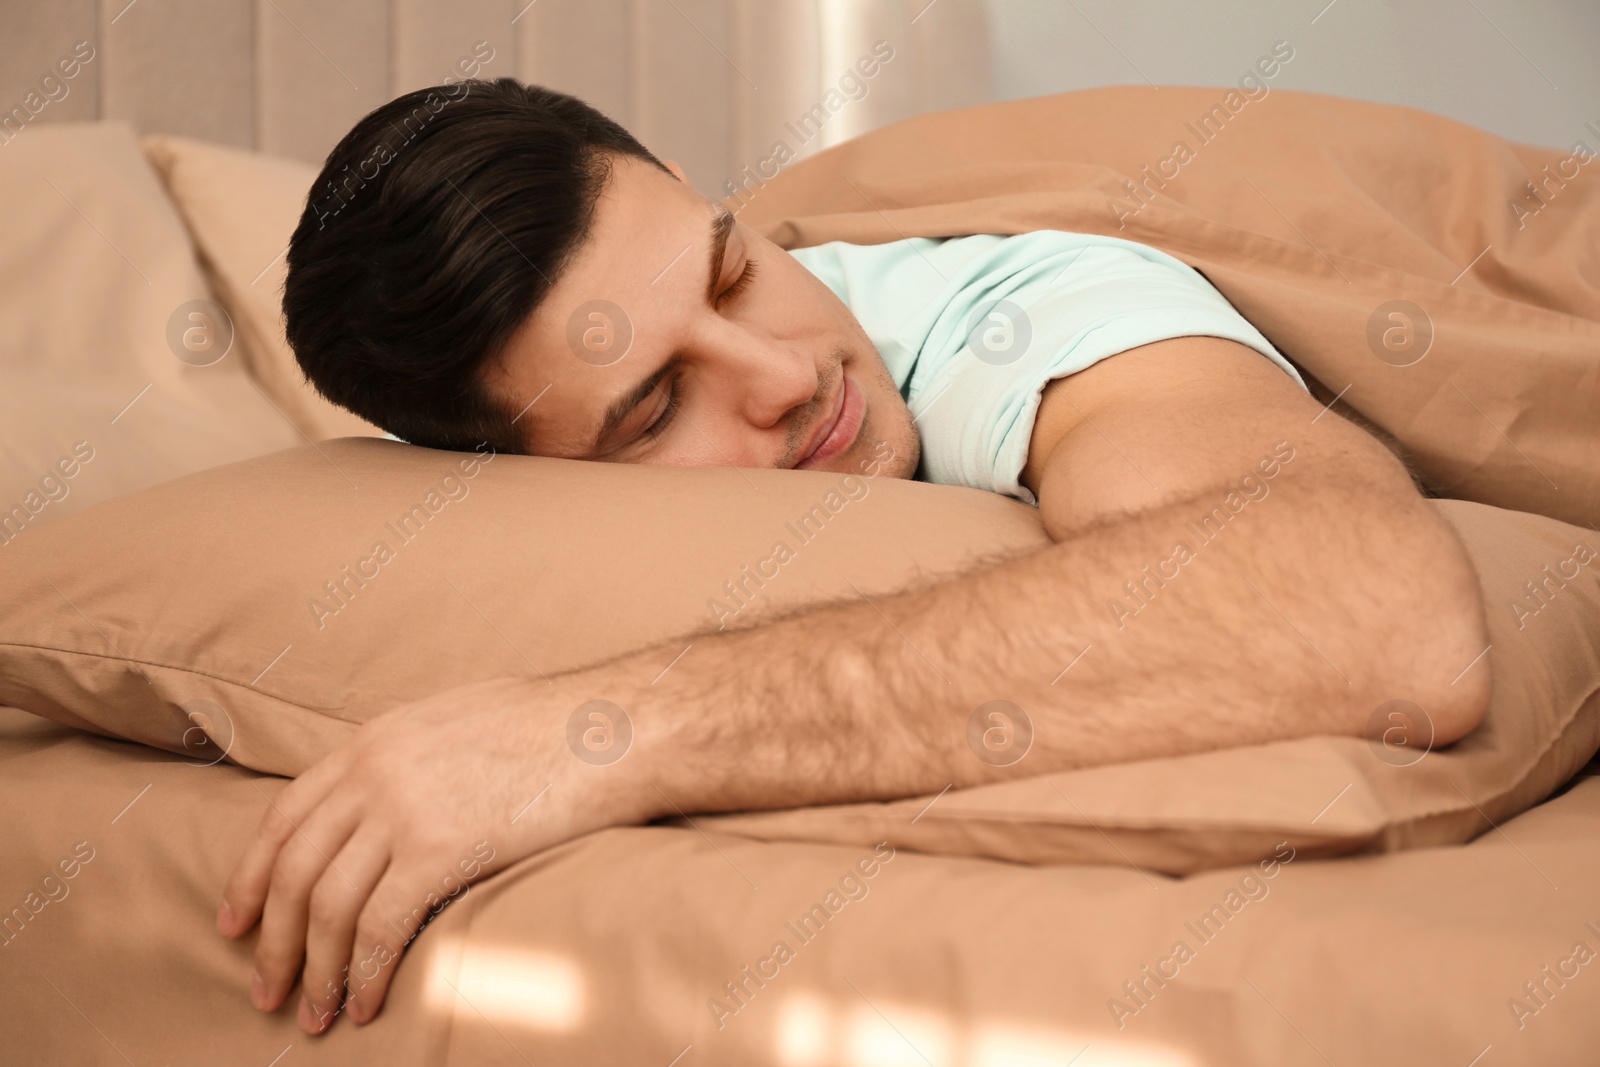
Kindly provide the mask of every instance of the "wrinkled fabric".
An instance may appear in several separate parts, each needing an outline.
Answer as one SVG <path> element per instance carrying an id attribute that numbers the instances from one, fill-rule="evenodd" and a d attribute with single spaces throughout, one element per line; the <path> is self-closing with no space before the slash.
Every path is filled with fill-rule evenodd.
<path id="1" fill-rule="evenodd" d="M 1245 344 L 1277 363 L 1304 389 L 1308 388 L 1294 366 L 1196 270 L 1161 250 L 1121 238 L 1053 230 L 1014 235 L 983 234 L 949 239 L 908 238 L 875 246 L 832 241 L 791 253 L 849 306 L 899 386 L 919 429 L 923 454 L 918 480 L 982 488 L 1036 504 L 1035 495 L 1020 483 L 1044 386 L 1115 354 L 1153 342 L 1189 335 L 1219 336 Z"/>

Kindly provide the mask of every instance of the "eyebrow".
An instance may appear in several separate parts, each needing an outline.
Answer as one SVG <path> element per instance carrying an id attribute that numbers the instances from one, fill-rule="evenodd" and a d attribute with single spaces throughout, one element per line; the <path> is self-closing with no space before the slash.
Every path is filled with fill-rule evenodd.
<path id="1" fill-rule="evenodd" d="M 610 404 L 603 416 L 600 427 L 588 445 L 590 453 L 598 451 L 603 442 L 622 424 L 636 407 L 653 393 L 658 387 L 682 362 L 676 355 L 667 360 L 663 365 Z M 727 243 L 735 223 L 735 215 L 723 206 L 711 219 L 710 228 L 711 243 L 709 253 L 706 298 L 708 305 L 715 306 L 717 285 L 724 268 Z"/>

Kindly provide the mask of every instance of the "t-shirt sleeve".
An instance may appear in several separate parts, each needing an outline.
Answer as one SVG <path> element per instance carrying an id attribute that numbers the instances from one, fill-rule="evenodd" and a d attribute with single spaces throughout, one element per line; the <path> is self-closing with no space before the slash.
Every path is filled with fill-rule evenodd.
<path id="1" fill-rule="evenodd" d="M 1304 390 L 1307 385 L 1289 361 L 1195 269 L 1156 248 L 1108 237 L 1077 235 L 1088 240 L 1032 262 L 1011 286 L 990 284 L 955 328 L 932 332 L 922 353 L 908 404 L 922 437 L 924 477 L 933 482 L 975 486 L 1037 504 L 1036 498 L 1019 480 L 1046 383 L 1077 372 L 1107 357 L 1156 341 L 1194 335 L 1222 337 L 1249 346 L 1280 366 Z"/>

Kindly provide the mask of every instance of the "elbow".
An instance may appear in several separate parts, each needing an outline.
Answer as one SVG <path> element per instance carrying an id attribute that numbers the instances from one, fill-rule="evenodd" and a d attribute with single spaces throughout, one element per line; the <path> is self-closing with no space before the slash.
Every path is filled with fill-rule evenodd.
<path id="1" fill-rule="evenodd" d="M 1469 735 L 1483 723 L 1489 709 L 1493 687 L 1489 630 L 1483 589 L 1475 566 L 1459 536 L 1434 507 L 1418 497 L 1419 510 L 1411 527 L 1416 541 L 1411 552 L 1403 553 L 1410 561 L 1409 574 L 1399 584 L 1397 627 L 1384 629 L 1388 654 L 1379 657 L 1387 666 L 1378 691 L 1393 694 L 1379 700 L 1408 699 L 1422 709 L 1431 728 L 1431 747 L 1445 746 Z M 1375 717 L 1370 706 L 1361 729 L 1370 735 Z"/>
<path id="2" fill-rule="evenodd" d="M 1483 723 L 1489 710 L 1493 686 L 1490 643 L 1481 598 L 1474 589 L 1474 596 L 1454 599 L 1432 620 L 1438 629 L 1436 643 L 1422 642 L 1406 673 L 1419 681 L 1417 703 L 1423 709 L 1432 725 L 1432 747 L 1441 747 L 1465 738 Z"/>
<path id="3" fill-rule="evenodd" d="M 1482 595 L 1474 571 L 1471 575 L 1472 586 L 1470 598 L 1464 595 L 1456 610 L 1454 637 L 1437 655 L 1433 668 L 1443 665 L 1444 671 L 1434 674 L 1435 745 L 1446 745 L 1466 737 L 1482 724 L 1489 711 L 1493 685 L 1490 642 Z M 1444 674 L 1450 674 L 1449 680 L 1442 679 Z"/>

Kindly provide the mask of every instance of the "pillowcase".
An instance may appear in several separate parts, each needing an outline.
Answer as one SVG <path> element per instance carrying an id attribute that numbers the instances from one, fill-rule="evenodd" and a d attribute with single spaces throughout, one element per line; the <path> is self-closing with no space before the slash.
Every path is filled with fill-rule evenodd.
<path id="1" fill-rule="evenodd" d="M 343 438 L 198 473 L 81 514 L 27 554 L 19 542 L 0 582 L 0 703 L 179 753 L 196 740 L 186 706 L 201 702 L 234 762 L 269 773 L 297 775 L 373 716 L 439 691 L 500 674 L 567 671 L 697 630 L 742 625 L 768 611 L 851 593 L 846 574 L 868 595 L 906 585 L 921 570 L 959 572 L 974 554 L 1027 550 L 1050 543 L 1031 507 L 990 494 L 876 477 L 819 472 L 599 464 L 539 457 L 438 451 L 377 438 Z M 725 590 L 782 539 L 795 554 L 743 609 Z M 785 525 L 812 531 L 804 544 Z"/>
<path id="2" fill-rule="evenodd" d="M 242 351 L 256 380 L 288 418 L 312 441 L 347 435 L 382 436 L 382 430 L 320 396 L 304 377 L 285 338 L 281 304 L 288 242 L 296 226 L 318 170 L 299 162 L 174 136 L 153 135 L 142 138 L 143 150 L 161 177 L 200 250 L 207 275 L 239 330 Z"/>
<path id="3" fill-rule="evenodd" d="M 258 770 L 296 775 L 375 715 L 457 685 L 503 673 L 562 672 L 711 628 L 731 605 L 725 588 L 784 539 L 795 555 L 738 610 L 737 625 L 803 604 L 891 592 L 1050 544 L 1033 508 L 979 489 L 822 472 L 597 464 L 545 458 L 436 451 L 377 439 L 346 438 L 204 471 L 89 510 L 15 546 L 0 580 L 0 704 L 196 757 L 210 752 Z M 1487 723 L 1448 750 L 1420 751 L 1355 739 L 1322 737 L 1046 775 L 908 800 L 696 818 L 699 824 L 767 839 L 796 838 L 1044 862 L 1124 862 L 1175 873 L 1263 858 L 1284 840 L 1311 854 L 1463 841 L 1549 795 L 1595 752 L 1600 715 L 1600 567 L 1593 533 L 1547 518 L 1457 500 L 1432 502 L 1467 542 L 1489 604 L 1494 691 Z M 797 544 L 802 516 L 812 517 L 810 538 Z"/>
<path id="4" fill-rule="evenodd" d="M 0 177 L 0 419 L 0 553 L 49 524 L 97 502 L 193 471 L 294 445 L 301 439 L 250 383 L 226 322 L 201 275 L 188 237 L 127 123 L 35 124 L 5 146 Z"/>

